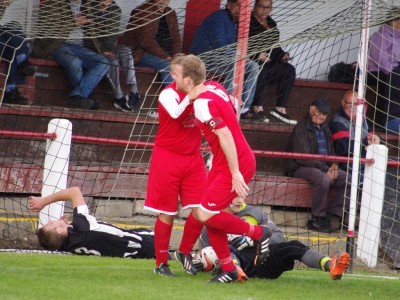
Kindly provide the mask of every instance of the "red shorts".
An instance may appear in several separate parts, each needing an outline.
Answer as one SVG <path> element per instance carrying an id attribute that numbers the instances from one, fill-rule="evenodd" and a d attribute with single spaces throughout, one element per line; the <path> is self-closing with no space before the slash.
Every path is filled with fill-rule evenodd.
<path id="1" fill-rule="evenodd" d="M 202 199 L 205 195 L 207 180 L 207 175 L 205 165 L 203 158 L 199 152 L 194 155 L 183 155 L 177 154 L 159 147 L 155 147 L 152 153 L 149 170 L 149 174 L 147 188 L 147 194 L 144 205 L 144 208 L 160 213 L 175 215 L 178 211 L 178 197 L 183 209 L 194 207 L 198 207 Z M 178 147 L 185 145 L 176 145 Z"/>
<path id="2" fill-rule="evenodd" d="M 205 199 L 201 202 L 201 206 L 203 209 L 212 213 L 217 213 L 230 205 L 233 199 L 237 196 L 236 192 L 232 191 L 232 176 L 229 170 L 219 171 L 215 171 L 212 167 L 208 175 L 207 188 Z M 248 158 L 250 159 L 245 163 L 240 164 L 246 167 L 240 168 L 240 170 L 246 183 L 248 184 L 254 175 L 256 168 L 256 164 L 255 159 Z"/>

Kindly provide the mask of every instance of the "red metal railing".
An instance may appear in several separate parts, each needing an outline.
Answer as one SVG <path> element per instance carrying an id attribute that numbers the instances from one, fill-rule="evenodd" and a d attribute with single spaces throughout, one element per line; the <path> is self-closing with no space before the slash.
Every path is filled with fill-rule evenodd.
<path id="1" fill-rule="evenodd" d="M 310 159 L 337 162 L 352 162 L 352 157 L 322 155 L 303 153 L 273 151 L 253 150 L 254 154 L 257 156 L 276 158 L 290 158 L 310 160 Z M 105 138 L 90 136 L 72 135 L 72 141 L 76 142 L 125 147 L 154 148 L 154 142 L 149 142 L 109 138 Z M 0 130 L 0 136 L 7 137 L 21 138 L 38 139 L 50 139 L 54 140 L 56 137 L 56 133 L 41 133 L 21 131 Z M 386 166 L 393 167 L 400 167 L 400 161 L 389 160 Z M 364 164 L 373 164 L 375 160 L 371 159 L 361 158 L 360 161 Z M 209 147 L 203 147 L 202 151 L 210 151 Z"/>

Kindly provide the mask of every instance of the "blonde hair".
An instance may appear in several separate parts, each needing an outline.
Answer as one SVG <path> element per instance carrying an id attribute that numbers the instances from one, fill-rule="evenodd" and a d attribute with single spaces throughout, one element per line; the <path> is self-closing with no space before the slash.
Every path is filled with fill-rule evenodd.
<path id="1" fill-rule="evenodd" d="M 171 64 L 176 64 L 181 66 L 182 68 L 182 77 L 184 78 L 188 77 L 192 79 L 194 85 L 197 85 L 205 81 L 206 77 L 206 68 L 204 62 L 198 57 L 194 55 L 190 54 L 188 55 L 183 55 L 175 56 L 171 62 Z"/>

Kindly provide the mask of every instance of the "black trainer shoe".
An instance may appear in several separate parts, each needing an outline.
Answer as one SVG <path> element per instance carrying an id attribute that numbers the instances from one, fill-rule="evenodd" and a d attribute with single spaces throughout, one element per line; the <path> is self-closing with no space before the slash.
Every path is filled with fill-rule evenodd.
<path id="1" fill-rule="evenodd" d="M 257 241 L 254 242 L 256 249 L 257 253 L 255 258 L 253 263 L 257 266 L 263 264 L 268 259 L 269 255 L 269 240 L 271 236 L 272 232 L 265 226 L 261 226 L 263 233 L 261 239 Z"/>
<path id="2" fill-rule="evenodd" d="M 333 232 L 333 229 L 331 227 L 330 218 L 328 217 L 323 217 L 313 216 L 308 220 L 307 225 L 307 229 L 324 233 L 329 233 Z"/>
<path id="3" fill-rule="evenodd" d="M 179 262 L 182 267 L 188 274 L 192 275 L 196 275 L 197 272 L 193 262 L 192 259 L 191 254 L 187 255 L 178 251 L 175 251 L 175 259 Z"/>
<path id="4" fill-rule="evenodd" d="M 32 76 L 34 75 L 36 71 L 36 67 L 33 65 L 27 60 L 26 60 L 17 65 L 17 72 L 21 75 L 25 77 L 28 76 Z"/>
<path id="5" fill-rule="evenodd" d="M 119 99 L 116 99 L 114 103 L 114 107 L 123 111 L 128 112 L 132 112 L 132 110 L 128 104 L 128 102 L 125 97 L 123 97 Z"/>
<path id="6" fill-rule="evenodd" d="M 239 274 L 238 276 L 238 271 L 236 268 L 234 271 L 228 272 L 221 272 L 216 275 L 210 280 L 206 283 L 226 283 L 237 282 L 238 280 Z"/>
<path id="7" fill-rule="evenodd" d="M 241 120 L 248 119 L 246 120 L 253 119 L 254 114 L 253 113 L 253 112 L 249 110 L 244 113 L 242 113 L 240 114 L 240 118 Z"/>
<path id="8" fill-rule="evenodd" d="M 9 104 L 15 104 L 24 105 L 28 104 L 29 100 L 20 94 L 17 88 L 14 89 L 4 93 L 4 97 L 2 103 Z"/>
<path id="9" fill-rule="evenodd" d="M 252 117 L 254 121 L 260 122 L 269 123 L 270 120 L 267 118 L 264 112 L 265 111 L 259 111 L 257 112 L 253 112 L 253 117 Z"/>
<path id="10" fill-rule="evenodd" d="M 89 109 L 93 106 L 94 102 L 92 99 L 83 97 L 83 96 L 78 95 L 74 95 L 67 98 L 67 106 L 71 108 L 76 108 Z"/>
<path id="11" fill-rule="evenodd" d="M 296 125 L 297 123 L 297 121 L 290 118 L 288 114 L 285 114 L 280 112 L 274 108 L 270 113 L 273 116 L 279 120 L 288 124 L 292 125 Z"/>
<path id="12" fill-rule="evenodd" d="M 136 93 L 131 92 L 129 95 L 128 101 L 128 105 L 131 109 L 133 112 L 137 112 L 139 110 L 140 106 L 140 97 L 139 93 L 136 92 Z"/>
<path id="13" fill-rule="evenodd" d="M 90 110 L 97 110 L 101 108 L 101 104 L 99 100 L 98 102 L 98 100 L 94 98 L 92 94 L 90 94 L 88 98 L 91 98 L 89 99 L 93 100 L 93 104 L 90 108 Z"/>
<path id="14" fill-rule="evenodd" d="M 163 264 L 162 262 L 159 266 L 154 269 L 154 273 L 157 274 L 162 275 L 160 276 L 174 277 L 176 276 L 170 269 L 168 264 Z"/>

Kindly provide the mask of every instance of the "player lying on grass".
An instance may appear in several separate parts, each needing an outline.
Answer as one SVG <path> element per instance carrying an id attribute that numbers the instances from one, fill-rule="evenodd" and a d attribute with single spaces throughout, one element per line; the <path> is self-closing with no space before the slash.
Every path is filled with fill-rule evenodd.
<path id="1" fill-rule="evenodd" d="M 250 205 L 246 205 L 243 198 L 236 197 L 227 211 L 231 212 L 240 217 L 249 223 L 260 225 L 266 225 L 272 233 L 269 243 L 269 257 L 264 264 L 254 265 L 254 259 L 256 255 L 256 250 L 251 239 L 245 236 L 230 235 L 229 238 L 230 247 L 233 259 L 240 265 L 248 277 L 253 277 L 271 279 L 275 279 L 281 276 L 282 272 L 293 270 L 295 261 L 297 260 L 312 268 L 321 269 L 328 272 L 333 280 L 339 280 L 349 264 L 350 260 L 348 252 L 337 253 L 331 258 L 322 254 L 315 250 L 310 248 L 298 241 L 294 240 L 287 242 L 281 229 L 273 222 L 269 220 L 265 212 L 258 207 Z M 206 230 L 203 230 L 199 242 L 200 250 L 210 246 Z"/>
<path id="2" fill-rule="evenodd" d="M 126 230 L 110 224 L 97 221 L 94 216 L 89 215 L 89 210 L 81 191 L 78 187 L 71 187 L 48 196 L 44 197 L 38 197 L 30 196 L 28 203 L 30 209 L 35 212 L 40 212 L 46 205 L 60 201 L 71 201 L 73 210 L 72 221 L 70 225 L 64 215 L 60 220 L 50 221 L 37 231 L 38 240 L 40 245 L 45 249 L 53 251 L 65 251 L 80 254 L 130 258 L 154 258 L 154 235 L 153 231 L 141 228 Z"/>

